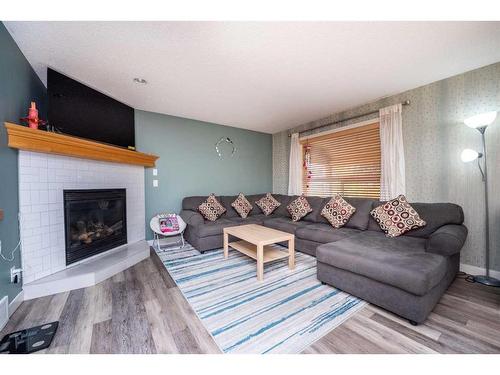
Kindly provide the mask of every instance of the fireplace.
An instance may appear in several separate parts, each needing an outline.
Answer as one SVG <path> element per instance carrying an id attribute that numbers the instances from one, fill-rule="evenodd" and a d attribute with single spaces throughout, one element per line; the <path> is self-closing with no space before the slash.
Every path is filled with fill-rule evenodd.
<path id="1" fill-rule="evenodd" d="M 127 243 L 126 204 L 126 189 L 99 189 L 97 190 L 64 190 L 64 207 L 66 251 L 66 265 L 68 265 Z"/>

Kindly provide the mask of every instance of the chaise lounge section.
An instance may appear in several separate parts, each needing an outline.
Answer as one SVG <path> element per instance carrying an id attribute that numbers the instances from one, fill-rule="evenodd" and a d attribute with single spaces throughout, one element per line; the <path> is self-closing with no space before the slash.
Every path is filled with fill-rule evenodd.
<path id="1" fill-rule="evenodd" d="M 278 194 L 272 194 L 281 204 L 271 215 L 265 216 L 255 204 L 264 194 L 246 196 L 254 208 L 246 219 L 241 218 L 231 205 L 237 196 L 221 196 L 217 198 L 227 210 L 216 222 L 206 221 L 198 211 L 198 206 L 208 197 L 200 196 L 184 198 L 180 215 L 187 224 L 185 236 L 189 243 L 201 252 L 222 247 L 223 243 L 222 232 L 224 227 L 247 224 L 257 224 L 295 234 L 295 250 L 317 257 L 317 277 L 322 282 L 333 286 L 404 317 L 414 324 L 423 322 L 427 317 L 455 277 L 459 268 L 460 251 L 467 237 L 467 228 L 463 225 L 464 217 L 460 206 L 449 203 L 411 203 L 427 225 L 395 238 L 388 238 L 370 214 L 371 210 L 381 204 L 378 200 L 363 198 L 345 198 L 357 210 L 343 227 L 336 229 L 321 215 L 321 211 L 331 197 L 306 197 L 313 210 L 300 221 L 294 223 L 285 206 L 298 197 Z"/>

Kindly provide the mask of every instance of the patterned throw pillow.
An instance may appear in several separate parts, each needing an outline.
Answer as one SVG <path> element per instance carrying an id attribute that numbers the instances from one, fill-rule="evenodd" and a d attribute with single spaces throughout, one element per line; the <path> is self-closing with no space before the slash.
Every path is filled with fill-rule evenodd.
<path id="1" fill-rule="evenodd" d="M 197 208 L 206 220 L 213 221 L 217 220 L 226 210 L 222 204 L 218 201 L 213 193 Z"/>
<path id="2" fill-rule="evenodd" d="M 275 209 L 281 205 L 281 203 L 274 198 L 271 194 L 272 193 L 266 193 L 266 195 L 254 203 L 258 204 L 257 205 L 262 211 L 266 216 L 270 215 Z"/>
<path id="3" fill-rule="evenodd" d="M 387 202 L 373 209 L 370 213 L 375 219 L 381 228 L 386 234 L 389 237 L 397 237 L 413 229 L 417 229 L 426 225 L 425 221 L 421 219 L 419 215 L 411 205 L 407 201 L 404 195 L 399 195 L 398 197 Z"/>
<path id="4" fill-rule="evenodd" d="M 287 207 L 288 212 L 291 214 L 292 219 L 294 222 L 298 221 L 309 213 L 313 211 L 305 196 L 301 195 L 290 203 Z"/>
<path id="5" fill-rule="evenodd" d="M 243 193 L 239 193 L 239 194 L 235 201 L 231 203 L 231 205 L 238 213 L 242 218 L 246 218 L 250 212 L 253 208 L 251 204 L 246 198 Z"/>
<path id="6" fill-rule="evenodd" d="M 340 194 L 336 194 L 335 196 L 331 198 L 321 211 L 321 215 L 327 219 L 334 228 L 339 228 L 345 225 L 356 210 L 356 208 L 349 204 Z"/>

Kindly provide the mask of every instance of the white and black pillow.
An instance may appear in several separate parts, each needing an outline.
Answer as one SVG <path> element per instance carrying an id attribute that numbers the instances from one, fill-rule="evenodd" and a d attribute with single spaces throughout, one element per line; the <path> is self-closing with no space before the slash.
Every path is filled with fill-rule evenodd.
<path id="1" fill-rule="evenodd" d="M 407 201 L 404 195 L 399 195 L 398 197 L 387 202 L 373 209 L 370 213 L 388 237 L 397 237 L 411 230 L 420 228 L 426 225 L 425 221 L 421 219 L 419 215 L 416 211 Z"/>
<path id="2" fill-rule="evenodd" d="M 271 194 L 272 193 L 266 193 L 266 195 L 260 199 L 255 202 L 257 206 L 261 209 L 263 213 L 267 216 L 273 213 L 281 204 L 281 203 L 274 198 Z"/>
<path id="3" fill-rule="evenodd" d="M 356 208 L 349 204 L 340 194 L 336 194 L 323 208 L 320 214 L 327 219 L 334 228 L 339 228 L 345 225 L 349 220 L 356 210 Z"/>
<path id="4" fill-rule="evenodd" d="M 226 210 L 222 204 L 217 200 L 214 194 L 210 194 L 210 195 L 198 208 L 199 211 L 203 216 L 206 220 L 213 221 L 217 220 Z"/>
<path id="5" fill-rule="evenodd" d="M 239 193 L 239 194 L 235 201 L 232 202 L 231 205 L 238 213 L 242 218 L 246 218 L 250 212 L 253 208 L 251 204 L 246 198 L 243 193 Z"/>
<path id="6" fill-rule="evenodd" d="M 313 211 L 310 205 L 305 196 L 301 195 L 290 203 L 287 207 L 287 209 L 291 216 L 293 221 L 298 221 L 309 213 Z"/>

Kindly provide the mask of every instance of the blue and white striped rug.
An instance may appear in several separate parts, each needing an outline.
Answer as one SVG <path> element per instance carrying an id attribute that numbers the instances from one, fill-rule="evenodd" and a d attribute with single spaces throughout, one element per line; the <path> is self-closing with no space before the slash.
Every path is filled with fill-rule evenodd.
<path id="1" fill-rule="evenodd" d="M 284 353 L 291 354 L 300 352 L 365 306 L 364 301 L 332 287 L 320 284 L 316 276 L 316 258 L 296 251 L 296 266 L 294 270 L 289 270 L 287 260 L 280 260 L 265 265 L 263 283 L 256 280 L 256 262 L 231 248 L 229 259 L 224 259 L 222 249 L 207 252 L 201 254 L 188 244 L 183 249 L 176 248 L 158 253 L 166 268 L 186 298 L 222 351 L 226 353 Z"/>

